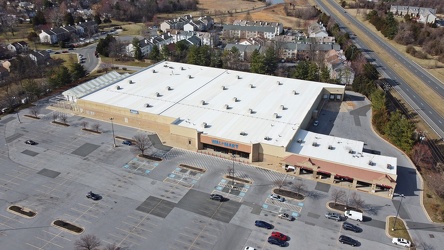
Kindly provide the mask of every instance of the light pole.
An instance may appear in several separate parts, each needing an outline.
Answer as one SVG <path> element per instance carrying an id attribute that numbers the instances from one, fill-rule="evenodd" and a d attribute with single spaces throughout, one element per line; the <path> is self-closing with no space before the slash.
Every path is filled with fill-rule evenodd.
<path id="1" fill-rule="evenodd" d="M 231 155 L 233 165 L 232 166 L 232 172 L 231 170 L 232 176 L 232 182 L 233 188 L 235 183 L 234 181 L 234 177 L 235 171 L 234 166 L 235 156 L 233 152 Z"/>
<path id="2" fill-rule="evenodd" d="M 16 113 L 18 121 L 19 121 L 20 124 L 21 122 L 19 115 L 19 111 L 16 112 Z"/>
<path id="3" fill-rule="evenodd" d="M 115 137 L 114 132 L 113 122 L 114 118 L 109 118 L 111 122 L 112 128 L 113 143 L 113 147 L 116 147 Z"/>
<path id="4" fill-rule="evenodd" d="M 401 200 L 397 210 L 397 213 L 395 219 L 394 224 L 392 228 L 392 231 L 395 231 L 395 228 L 397 220 L 399 213 L 400 208 L 402 203 L 402 201 L 404 197 L 404 196 L 403 194 L 399 195 L 401 196 Z"/>

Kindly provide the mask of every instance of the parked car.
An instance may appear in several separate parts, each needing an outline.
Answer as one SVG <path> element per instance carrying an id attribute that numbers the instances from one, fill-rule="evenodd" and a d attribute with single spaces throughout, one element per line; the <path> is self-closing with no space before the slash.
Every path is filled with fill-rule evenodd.
<path id="1" fill-rule="evenodd" d="M 285 219 L 291 221 L 295 220 L 296 219 L 292 216 L 286 213 L 282 213 L 278 215 L 278 218 Z"/>
<path id="2" fill-rule="evenodd" d="M 274 194 L 272 194 L 268 197 L 273 200 L 277 200 L 281 202 L 284 202 L 285 200 L 285 198 L 280 196 L 281 195 Z"/>
<path id="3" fill-rule="evenodd" d="M 271 235 L 271 237 L 278 239 L 282 241 L 287 241 L 288 239 L 288 237 L 286 235 L 279 232 L 272 232 Z"/>
<path id="4" fill-rule="evenodd" d="M 286 245 L 286 242 L 284 241 L 282 241 L 271 236 L 268 239 L 268 243 L 281 246 L 282 247 Z"/>
<path id="5" fill-rule="evenodd" d="M 128 140 L 124 140 L 123 142 L 122 140 L 122 144 L 130 146 L 132 145 L 132 142 Z"/>
<path id="6" fill-rule="evenodd" d="M 31 145 L 36 145 L 37 143 L 35 141 L 31 140 L 26 140 L 25 143 Z"/>
<path id="7" fill-rule="evenodd" d="M 273 227 L 274 226 L 264 221 L 258 220 L 255 221 L 255 226 L 268 229 L 272 229 Z"/>
<path id="8" fill-rule="evenodd" d="M 218 194 L 211 194 L 210 197 L 211 200 L 221 201 L 221 202 L 225 200 L 225 199 L 222 195 Z"/>
<path id="9" fill-rule="evenodd" d="M 343 235 L 342 234 L 339 238 L 339 242 L 343 244 L 347 244 L 353 246 L 358 246 L 360 243 L 356 240 L 353 239 L 353 238 Z"/>
<path id="10" fill-rule="evenodd" d="M 359 227 L 350 223 L 346 222 L 344 222 L 342 226 L 344 230 L 347 230 L 352 231 L 358 233 L 362 232 L 362 229 Z"/>
<path id="11" fill-rule="evenodd" d="M 58 51 L 54 52 L 54 54 L 61 54 L 59 53 L 61 52 Z"/>
<path id="12" fill-rule="evenodd" d="M 392 241 L 392 243 L 395 243 L 393 244 L 398 245 L 406 247 L 411 247 L 411 242 L 403 238 L 393 238 Z"/>
<path id="13" fill-rule="evenodd" d="M 101 196 L 97 194 L 92 192 L 93 191 L 91 191 L 87 193 L 86 197 L 93 200 L 97 200 L 101 199 Z"/>
<path id="14" fill-rule="evenodd" d="M 62 53 L 70 53 L 66 50 L 63 50 Z"/>
<path id="15" fill-rule="evenodd" d="M 332 212 L 327 212 L 325 215 L 326 218 L 338 221 L 342 221 L 343 219 L 343 218 L 340 214 Z"/>
<path id="16" fill-rule="evenodd" d="M 243 249 L 246 250 L 257 250 L 255 248 L 248 246 L 247 246 Z"/>

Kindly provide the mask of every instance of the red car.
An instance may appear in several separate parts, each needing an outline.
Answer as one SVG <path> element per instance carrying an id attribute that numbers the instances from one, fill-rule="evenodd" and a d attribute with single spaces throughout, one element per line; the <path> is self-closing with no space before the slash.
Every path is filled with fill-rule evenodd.
<path id="1" fill-rule="evenodd" d="M 279 232 L 272 232 L 271 235 L 271 237 L 278 239 L 282 241 L 287 241 L 288 239 L 289 238 L 285 235 Z"/>

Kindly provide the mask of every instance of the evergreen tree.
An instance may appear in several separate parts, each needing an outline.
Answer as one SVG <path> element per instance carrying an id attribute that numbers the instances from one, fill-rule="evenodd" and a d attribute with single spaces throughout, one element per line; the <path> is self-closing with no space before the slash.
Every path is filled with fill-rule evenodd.
<path id="1" fill-rule="evenodd" d="M 60 66 L 56 71 L 52 73 L 52 76 L 48 78 L 48 82 L 52 87 L 57 88 L 65 85 L 71 83 L 71 76 L 69 70 L 64 66 Z"/>
<path id="2" fill-rule="evenodd" d="M 94 16 L 94 20 L 96 24 L 97 22 L 97 25 L 100 25 L 102 23 L 100 15 L 100 13 L 96 13 Z"/>
<path id="3" fill-rule="evenodd" d="M 292 77 L 297 79 L 306 80 L 308 77 L 308 70 L 309 66 L 307 61 L 300 61 L 296 66 L 295 70 L 292 75 Z"/>
<path id="4" fill-rule="evenodd" d="M 116 40 L 113 36 L 108 34 L 105 38 L 100 39 L 97 45 L 96 51 L 100 54 L 106 57 L 108 57 L 110 52 L 110 48 L 109 47 L 111 43 L 116 41 Z"/>
<path id="5" fill-rule="evenodd" d="M 167 45 L 164 45 L 161 50 L 161 59 L 164 60 L 169 60 L 170 55 L 170 51 Z"/>
<path id="6" fill-rule="evenodd" d="M 72 14 L 68 12 L 69 13 L 66 13 L 64 17 L 64 21 L 65 25 L 74 25 L 74 18 Z"/>
<path id="7" fill-rule="evenodd" d="M 132 43 L 132 44 L 134 47 L 134 58 L 137 60 L 141 60 L 143 57 L 142 52 L 140 46 L 140 40 L 136 37 L 134 37 Z"/>
<path id="8" fill-rule="evenodd" d="M 389 12 L 386 17 L 384 23 L 381 33 L 386 37 L 391 40 L 396 36 L 398 29 L 398 24 L 393 15 L 393 13 Z"/>
<path id="9" fill-rule="evenodd" d="M 223 64 L 221 56 L 221 51 L 216 49 L 213 49 L 211 53 L 211 56 L 210 67 L 221 68 L 222 68 Z"/>
<path id="10" fill-rule="evenodd" d="M 265 73 L 271 75 L 273 75 L 277 68 L 278 64 L 278 55 L 277 51 L 275 51 L 274 47 L 271 46 L 267 48 L 265 52 L 264 59 Z"/>
<path id="11" fill-rule="evenodd" d="M 187 61 L 187 63 L 191 64 L 198 65 L 199 61 L 198 47 L 193 45 L 194 46 L 190 46 L 188 50 Z"/>
<path id="12" fill-rule="evenodd" d="M 330 78 L 330 73 L 327 67 L 325 65 L 321 67 L 320 77 L 319 75 L 319 77 L 321 82 L 331 83 L 332 82 Z"/>
<path id="13" fill-rule="evenodd" d="M 152 49 L 148 56 L 149 59 L 155 61 L 160 61 L 160 51 L 157 45 L 155 45 Z"/>
<path id="14" fill-rule="evenodd" d="M 318 74 L 319 76 L 319 70 L 317 64 L 314 62 L 309 62 L 308 67 L 308 74 L 306 80 L 313 81 L 318 81 L 319 79 Z"/>
<path id="15" fill-rule="evenodd" d="M 379 77 L 379 73 L 375 66 L 374 65 L 370 63 L 366 63 L 364 66 L 364 70 L 363 75 L 367 78 L 371 80 L 377 80 Z"/>
<path id="16" fill-rule="evenodd" d="M 36 14 L 33 18 L 32 20 L 32 24 L 35 26 L 44 25 L 47 23 L 44 14 L 41 10 L 38 10 Z"/>
<path id="17" fill-rule="evenodd" d="M 82 65 L 78 63 L 74 63 L 71 67 L 71 75 L 72 81 L 75 81 L 85 76 L 87 72 L 83 66 L 84 65 Z"/>
<path id="18" fill-rule="evenodd" d="M 414 141 L 413 138 L 415 128 L 414 124 L 409 121 L 408 119 L 403 116 L 399 110 L 395 112 L 391 113 L 390 118 L 385 127 L 385 133 L 389 138 L 391 142 L 406 152 L 410 152 L 413 146 Z"/>
<path id="19" fill-rule="evenodd" d="M 210 47 L 207 45 L 203 45 L 198 48 L 198 51 L 199 65 L 205 66 L 209 66 L 211 63 L 211 56 Z"/>
<path id="20" fill-rule="evenodd" d="M 252 53 L 251 58 L 250 67 L 250 71 L 253 73 L 265 74 L 265 62 L 264 58 L 259 52 L 256 48 Z"/>

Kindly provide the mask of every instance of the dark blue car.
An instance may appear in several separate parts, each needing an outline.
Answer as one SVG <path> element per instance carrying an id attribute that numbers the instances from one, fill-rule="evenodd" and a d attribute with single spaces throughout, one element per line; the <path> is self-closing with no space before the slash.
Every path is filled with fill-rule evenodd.
<path id="1" fill-rule="evenodd" d="M 132 142 L 128 140 L 124 140 L 123 142 L 122 140 L 122 144 L 130 146 L 132 145 Z"/>
<path id="2" fill-rule="evenodd" d="M 268 243 L 280 246 L 282 247 L 286 245 L 286 242 L 278 239 L 271 236 L 268 239 Z"/>
<path id="3" fill-rule="evenodd" d="M 256 220 L 255 223 L 256 226 L 259 227 L 270 229 L 274 228 L 272 227 L 274 226 L 264 221 Z"/>

